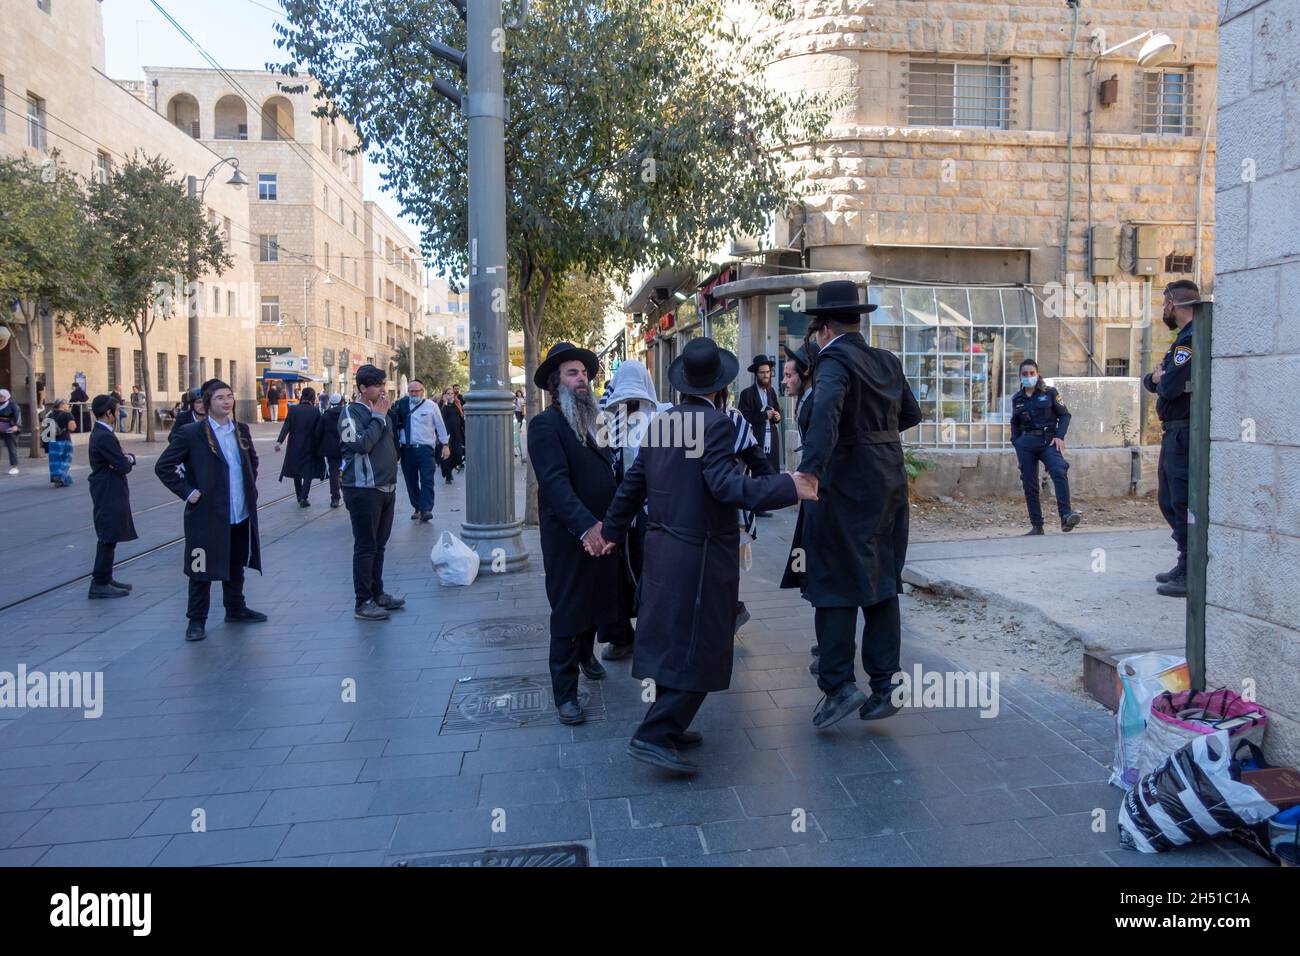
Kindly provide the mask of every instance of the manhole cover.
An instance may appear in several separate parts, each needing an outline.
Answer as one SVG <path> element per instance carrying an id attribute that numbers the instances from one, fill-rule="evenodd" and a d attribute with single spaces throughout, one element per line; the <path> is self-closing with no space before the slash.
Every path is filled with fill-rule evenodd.
<path id="1" fill-rule="evenodd" d="M 589 867 L 587 847 L 579 845 L 552 845 L 517 849 L 491 850 L 414 857 L 395 861 L 392 865 L 399 867 Z"/>
<path id="2" fill-rule="evenodd" d="M 526 618 L 515 618 L 502 620 L 465 622 L 447 625 L 438 637 L 440 642 L 469 650 L 491 650 L 548 646 L 550 638 L 548 621 Z"/>
<path id="3" fill-rule="evenodd" d="M 477 678 L 455 685 L 449 702 L 439 734 L 463 733 L 560 723 L 553 703 L 549 675 L 520 677 Z M 579 699 L 589 720 L 604 719 L 605 713 L 600 685 L 583 681 L 579 690 Z"/>

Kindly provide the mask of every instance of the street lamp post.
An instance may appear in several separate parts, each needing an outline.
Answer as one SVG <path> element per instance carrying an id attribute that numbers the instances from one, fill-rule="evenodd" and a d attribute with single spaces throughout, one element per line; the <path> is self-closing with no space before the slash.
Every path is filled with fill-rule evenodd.
<path id="1" fill-rule="evenodd" d="M 191 288 L 188 292 L 189 303 L 188 314 L 188 343 L 189 353 L 188 364 L 189 387 L 194 388 L 199 384 L 200 368 L 199 309 L 195 297 L 195 291 Z M 239 160 L 234 157 L 226 157 L 214 164 L 200 182 L 195 176 L 187 176 L 187 195 L 202 205 L 205 191 L 218 169 L 228 163 L 232 165 L 233 172 L 226 184 L 239 189 L 247 185 L 248 181 L 239 168 Z M 190 258 L 190 274 L 192 278 L 197 271 L 196 253 L 191 249 Z"/>
<path id="2" fill-rule="evenodd" d="M 303 297 L 302 328 L 304 345 L 303 356 L 310 367 L 310 356 L 308 336 L 309 326 L 309 319 L 308 298 L 309 292 L 316 282 L 318 275 L 309 273 L 303 277 Z M 323 285 L 334 285 L 331 275 L 327 269 L 323 274 Z"/>

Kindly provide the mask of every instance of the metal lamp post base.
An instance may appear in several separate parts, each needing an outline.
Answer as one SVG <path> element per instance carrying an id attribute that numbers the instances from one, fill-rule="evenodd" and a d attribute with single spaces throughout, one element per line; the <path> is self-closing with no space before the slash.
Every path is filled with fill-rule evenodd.
<path id="1" fill-rule="evenodd" d="M 494 389 L 470 390 L 465 394 L 466 420 L 466 519 L 462 524 L 463 540 L 479 554 L 482 564 L 495 573 L 510 573 L 528 568 L 529 556 L 522 540 L 522 521 L 516 517 L 513 441 L 513 393 Z"/>

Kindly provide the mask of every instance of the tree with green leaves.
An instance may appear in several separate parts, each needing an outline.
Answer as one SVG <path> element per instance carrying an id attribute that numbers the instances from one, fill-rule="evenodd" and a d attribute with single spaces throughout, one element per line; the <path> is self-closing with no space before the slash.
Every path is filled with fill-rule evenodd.
<path id="1" fill-rule="evenodd" d="M 115 324 L 136 333 L 144 360 L 141 384 L 145 393 L 146 441 L 155 440 L 148 338 L 158 320 L 165 320 L 181 309 L 202 307 L 194 290 L 199 276 L 207 272 L 219 275 L 234 264 L 219 233 L 207 220 L 199 202 L 186 194 L 185 183 L 165 158 L 136 154 L 90 192 L 90 205 L 95 221 L 108 238 L 107 258 L 98 313 L 93 322 L 96 328 Z"/>
<path id="2" fill-rule="evenodd" d="M 65 329 L 74 327 L 93 314 L 103 261 L 104 241 L 89 217 L 83 182 L 60 162 L 56 151 L 43 165 L 36 165 L 26 158 L 0 158 L 0 298 L 5 304 L 0 321 L 10 332 L 10 345 L 23 362 L 29 384 L 27 422 L 31 431 L 30 458 L 41 458 L 34 354 L 53 345 L 42 341 L 41 315 L 54 315 L 58 327 Z"/>
<path id="3" fill-rule="evenodd" d="M 627 274 L 639 267 L 694 264 L 732 235 L 760 233 L 798 194 L 785 162 L 792 148 L 817 142 L 829 122 L 831 103 L 819 94 L 783 95 L 764 79 L 780 24 L 794 15 L 782 0 L 753 0 L 777 30 L 744 32 L 715 0 L 534 0 L 524 29 L 505 34 L 507 233 L 518 325 L 523 330 L 529 409 L 540 407 L 531 381 L 543 342 L 555 339 L 545 322 L 553 295 L 575 276 Z M 308 71 L 319 84 L 319 115 L 345 115 L 386 170 L 385 183 L 408 215 L 423 224 L 422 250 L 454 275 L 466 273 L 468 246 L 467 128 L 458 108 L 435 91 L 433 79 L 456 81 L 452 68 L 436 58 L 432 41 L 464 49 L 465 25 L 448 0 L 281 0 L 289 24 L 275 26 L 289 61 L 272 67 L 293 78 Z M 533 479 L 529 473 L 529 515 L 533 514 Z"/>
<path id="4" fill-rule="evenodd" d="M 431 395 L 442 388 L 453 385 L 468 385 L 468 373 L 466 365 L 462 362 L 454 342 L 440 336 L 429 336 L 421 334 L 415 339 L 415 377 L 422 381 Z M 410 374 L 409 344 L 404 342 L 397 347 L 394 362 L 399 372 Z"/>

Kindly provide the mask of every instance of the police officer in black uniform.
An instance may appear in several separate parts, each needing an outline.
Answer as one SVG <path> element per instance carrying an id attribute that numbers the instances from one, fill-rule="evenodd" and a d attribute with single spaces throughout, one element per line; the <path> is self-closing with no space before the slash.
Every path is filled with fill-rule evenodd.
<path id="1" fill-rule="evenodd" d="M 1055 388 L 1044 386 L 1035 361 L 1027 359 L 1020 364 L 1021 387 L 1012 400 L 1011 440 L 1016 452 L 1031 525 L 1028 535 L 1040 535 L 1044 533 L 1039 491 L 1038 464 L 1041 459 L 1053 481 L 1063 533 L 1070 531 L 1080 523 L 1082 515 L 1071 507 L 1067 475 L 1068 465 L 1063 455 L 1065 437 L 1071 417 Z"/>
<path id="2" fill-rule="evenodd" d="M 1165 288 L 1162 320 L 1171 331 L 1177 329 L 1177 336 L 1159 365 L 1143 378 L 1144 387 L 1157 395 L 1156 410 L 1163 429 L 1158 469 L 1158 493 L 1161 512 L 1170 526 L 1178 551 L 1177 565 L 1169 571 L 1156 574 L 1158 594 L 1175 597 L 1185 597 L 1187 593 L 1187 553 L 1188 480 L 1191 397 L 1192 328 L 1193 314 L 1191 304 L 1200 298 L 1198 286 L 1190 280 L 1177 280 Z"/>

